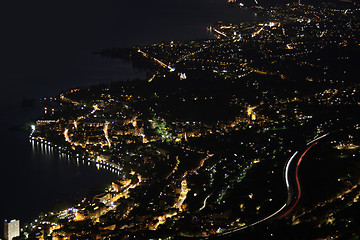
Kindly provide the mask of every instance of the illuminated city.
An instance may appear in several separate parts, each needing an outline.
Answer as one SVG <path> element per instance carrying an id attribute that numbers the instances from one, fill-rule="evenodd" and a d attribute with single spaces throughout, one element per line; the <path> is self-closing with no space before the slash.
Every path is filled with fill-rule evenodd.
<path id="1" fill-rule="evenodd" d="M 123 59 L 146 71 L 146 79 L 106 83 L 87 87 L 74 88 L 60 92 L 57 96 L 42 98 L 41 103 L 42 114 L 30 127 L 29 141 L 34 148 L 43 148 L 50 152 L 66 156 L 72 163 L 92 165 L 117 175 L 117 180 L 108 183 L 106 189 L 94 195 L 88 195 L 75 205 L 60 210 L 43 213 L 33 222 L 21 225 L 21 239 L 360 239 L 360 117 L 360 85 L 357 71 L 360 53 L 360 5 L 351 1 L 306 3 L 299 1 L 264 6 L 256 1 L 229 0 L 222 3 L 236 9 L 246 9 L 260 16 L 258 21 L 240 22 L 218 21 L 207 27 L 209 39 L 175 40 L 123 48 L 103 48 L 93 54 L 108 59 Z"/>

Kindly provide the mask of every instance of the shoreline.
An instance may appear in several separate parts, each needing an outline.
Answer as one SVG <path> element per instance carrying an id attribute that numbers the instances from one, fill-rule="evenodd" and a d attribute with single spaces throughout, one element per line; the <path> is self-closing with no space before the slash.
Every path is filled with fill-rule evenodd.
<path id="1" fill-rule="evenodd" d="M 53 148 L 58 149 L 60 155 L 61 154 L 67 154 L 67 156 L 79 160 L 80 158 L 88 163 L 90 163 L 99 164 L 99 168 L 105 167 L 107 167 L 102 169 L 111 170 L 108 168 L 112 168 L 114 170 L 116 170 L 118 175 L 120 175 L 120 171 L 122 170 L 120 165 L 101 159 L 98 158 L 98 156 L 88 156 L 82 155 L 74 150 L 70 150 L 65 147 L 60 146 L 40 137 L 32 137 L 30 134 L 29 138 L 30 142 L 32 141 L 49 146 Z"/>

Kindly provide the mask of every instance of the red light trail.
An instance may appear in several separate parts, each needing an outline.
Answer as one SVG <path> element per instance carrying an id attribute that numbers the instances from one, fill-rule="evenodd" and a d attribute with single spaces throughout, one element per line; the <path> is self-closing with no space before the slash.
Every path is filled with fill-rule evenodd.
<path id="1" fill-rule="evenodd" d="M 312 147 L 318 143 L 319 142 L 316 142 L 311 145 L 311 146 L 306 149 L 299 159 L 296 168 L 296 180 L 298 191 L 298 195 L 296 201 L 293 205 L 289 210 L 279 217 L 277 218 L 279 219 L 285 216 L 292 211 L 297 204 L 298 204 L 301 194 L 301 189 L 298 176 L 298 172 L 299 166 L 304 156 Z"/>

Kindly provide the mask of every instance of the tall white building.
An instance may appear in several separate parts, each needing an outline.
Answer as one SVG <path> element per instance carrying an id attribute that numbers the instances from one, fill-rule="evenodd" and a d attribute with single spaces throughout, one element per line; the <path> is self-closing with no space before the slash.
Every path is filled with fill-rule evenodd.
<path id="1" fill-rule="evenodd" d="M 15 219 L 10 221 L 6 220 L 4 222 L 4 234 L 5 240 L 11 240 L 15 237 L 21 236 L 20 235 L 20 221 Z"/>

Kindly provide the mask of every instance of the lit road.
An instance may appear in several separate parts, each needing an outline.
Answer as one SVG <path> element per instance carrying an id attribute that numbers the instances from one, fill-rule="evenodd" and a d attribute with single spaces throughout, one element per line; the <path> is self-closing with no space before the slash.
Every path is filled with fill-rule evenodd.
<path id="1" fill-rule="evenodd" d="M 203 203 L 203 206 L 198 210 L 200 211 L 206 207 L 206 203 L 208 198 L 212 195 L 212 193 L 206 197 Z"/>
<path id="2" fill-rule="evenodd" d="M 214 28 L 214 31 L 218 34 L 223 36 L 227 38 L 229 38 L 225 33 L 218 30 Z"/>
<path id="3" fill-rule="evenodd" d="M 254 37 L 260 33 L 260 32 L 264 30 L 264 26 L 262 27 L 257 31 L 252 34 L 252 37 Z"/>
<path id="4" fill-rule="evenodd" d="M 286 187 L 287 187 L 288 195 L 286 211 L 281 213 L 281 215 L 277 217 L 278 219 L 282 218 L 286 216 L 295 208 L 299 201 L 301 196 L 301 189 L 298 172 L 300 164 L 303 158 L 311 148 L 313 148 L 317 143 L 318 145 L 319 140 L 329 135 L 330 134 L 325 134 L 307 143 L 307 147 L 298 158 L 294 158 L 300 154 L 297 152 L 290 158 L 285 166 L 285 172 L 284 172 Z"/>
<path id="5" fill-rule="evenodd" d="M 111 142 L 109 138 L 108 131 L 109 122 L 107 120 L 106 123 L 105 123 L 103 131 L 104 131 L 105 137 L 107 141 L 109 148 L 111 147 Z"/>
<path id="6" fill-rule="evenodd" d="M 284 213 L 278 217 L 279 219 L 284 217 L 290 213 L 295 207 L 298 203 L 301 196 L 301 190 L 298 173 L 299 166 L 303 158 L 308 151 L 319 142 L 315 142 L 309 146 L 302 154 L 298 159 L 294 157 L 299 155 L 297 151 L 288 162 L 286 166 L 285 174 L 285 178 L 288 194 L 288 199 L 286 204 L 289 209 Z M 292 182 L 290 178 L 294 175 L 295 175 L 295 181 L 296 183 L 294 188 L 293 184 L 293 180 Z M 294 194 L 294 190 L 296 190 L 297 194 Z M 294 159 L 296 160 L 298 161 L 294 161 Z M 295 170 L 295 174 L 294 173 Z"/>
<path id="7" fill-rule="evenodd" d="M 199 50 L 195 52 L 193 52 L 179 58 L 176 62 L 177 63 L 178 63 L 188 58 L 189 57 L 196 55 L 196 54 L 205 51 L 203 50 L 209 48 L 209 46 L 207 46 L 205 47 L 204 48 Z"/>
<path id="8" fill-rule="evenodd" d="M 187 193 L 191 190 L 187 187 L 187 183 L 186 179 L 183 179 L 181 182 L 181 191 L 178 199 L 174 204 L 172 208 L 177 208 L 179 212 L 183 211 L 182 208 L 182 206 L 187 197 Z M 157 229 L 159 225 L 161 225 L 165 223 L 167 218 L 171 218 L 179 213 L 176 211 L 172 211 L 170 212 L 160 216 L 157 216 L 154 220 L 158 221 L 153 226 L 149 226 L 149 229 L 154 230 L 156 230 Z"/>
<path id="9" fill-rule="evenodd" d="M 148 54 L 139 49 L 138 48 L 138 52 L 142 54 L 145 57 L 153 60 L 157 63 L 161 65 L 163 67 L 169 69 L 170 73 L 171 72 L 175 71 L 175 68 L 171 66 L 166 64 L 158 59 L 154 57 L 149 56 Z"/>
<path id="10" fill-rule="evenodd" d="M 68 134 L 69 129 L 65 128 L 64 133 L 65 140 L 70 143 L 71 143 L 71 141 Z"/>
<path id="11" fill-rule="evenodd" d="M 287 202 L 283 205 L 276 211 L 270 215 L 266 217 L 248 225 L 244 226 L 228 231 L 206 237 L 204 239 L 210 239 L 208 238 L 230 235 L 249 228 L 271 219 L 276 218 L 280 219 L 288 215 L 295 207 L 298 203 L 301 195 L 301 190 L 298 173 L 299 166 L 303 158 L 308 152 L 312 148 L 317 144 L 318 144 L 319 140 L 329 135 L 329 133 L 321 136 L 309 142 L 304 150 L 303 150 L 300 155 L 298 151 L 296 151 L 287 162 L 284 167 L 284 177 L 288 195 Z"/>

